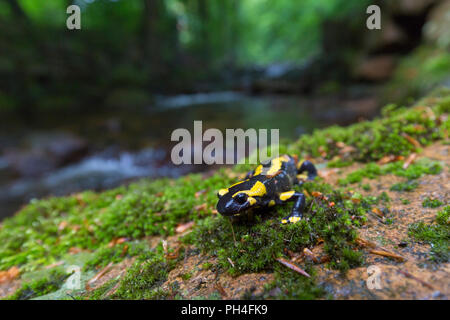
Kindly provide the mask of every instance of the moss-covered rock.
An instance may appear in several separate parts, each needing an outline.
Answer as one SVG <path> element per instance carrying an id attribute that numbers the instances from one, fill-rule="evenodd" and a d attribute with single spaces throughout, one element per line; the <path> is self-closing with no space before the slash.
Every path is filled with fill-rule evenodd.
<path id="1" fill-rule="evenodd" d="M 357 240 L 358 232 L 367 222 L 368 213 L 381 211 L 380 216 L 388 213 L 389 196 L 385 193 L 374 195 L 370 184 L 357 190 L 357 185 L 389 174 L 407 180 L 392 186 L 393 190 L 407 190 L 418 186 L 418 180 L 425 175 L 437 175 L 444 169 L 440 161 L 421 159 L 403 169 L 404 161 L 399 161 L 381 165 L 374 162 L 387 157 L 406 157 L 438 140 L 448 141 L 450 98 L 450 90 L 440 90 L 409 108 L 389 106 L 384 109 L 382 117 L 369 122 L 362 122 L 346 127 L 333 127 L 316 131 L 280 148 L 282 152 L 314 157 L 319 161 L 334 160 L 330 166 L 345 169 L 350 165 L 356 165 L 360 168 L 349 173 L 333 186 L 321 178 L 296 188 L 307 195 L 305 219 L 294 225 L 280 225 L 278 220 L 289 211 L 290 206 L 277 206 L 267 212 L 257 212 L 232 223 L 214 210 L 217 190 L 235 182 L 250 169 L 248 165 L 236 166 L 232 169 L 221 169 L 210 175 L 192 174 L 176 179 L 142 180 L 130 185 L 99 193 L 88 191 L 65 197 L 34 200 L 12 217 L 4 220 L 0 226 L 0 271 L 19 266 L 22 280 L 27 275 L 63 261 L 64 265 L 72 258 L 84 253 L 89 257 L 80 262 L 83 272 L 94 272 L 125 259 L 136 259 L 133 266 L 127 270 L 122 278 L 112 279 L 92 291 L 80 291 L 75 297 L 130 299 L 154 299 L 176 297 L 172 292 L 162 291 L 161 286 L 173 268 L 182 263 L 183 252 L 174 253 L 162 244 L 150 245 L 148 239 L 154 237 L 164 238 L 175 235 L 177 225 L 194 222 L 192 232 L 178 239 L 179 246 L 188 246 L 216 259 L 215 271 L 235 276 L 255 272 L 275 273 L 275 280 L 259 298 L 275 297 L 284 298 L 318 298 L 327 296 L 326 290 L 315 281 L 314 270 L 308 262 L 305 267 L 312 278 L 305 279 L 293 271 L 288 271 L 276 260 L 292 258 L 319 245 L 323 248 L 319 258 L 326 262 L 327 268 L 344 272 L 364 264 L 366 257 Z M 448 208 L 438 215 L 439 223 L 435 226 L 416 225 L 411 227 L 411 234 L 417 238 L 439 244 L 439 261 L 445 260 L 445 246 L 448 242 Z M 22 287 L 12 298 L 31 298 L 59 289 L 68 275 L 63 272 L 53 277 L 33 283 L 23 281 Z M 191 281 L 192 270 L 185 270 L 181 281 Z M 386 215 L 385 225 L 393 225 L 395 220 Z"/>

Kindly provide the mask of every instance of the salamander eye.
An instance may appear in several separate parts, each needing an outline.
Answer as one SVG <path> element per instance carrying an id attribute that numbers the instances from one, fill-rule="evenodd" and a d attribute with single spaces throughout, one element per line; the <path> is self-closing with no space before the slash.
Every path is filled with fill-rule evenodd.
<path id="1" fill-rule="evenodd" d="M 248 195 L 244 193 L 239 193 L 233 197 L 235 201 L 241 204 L 245 203 L 247 201 Z"/>

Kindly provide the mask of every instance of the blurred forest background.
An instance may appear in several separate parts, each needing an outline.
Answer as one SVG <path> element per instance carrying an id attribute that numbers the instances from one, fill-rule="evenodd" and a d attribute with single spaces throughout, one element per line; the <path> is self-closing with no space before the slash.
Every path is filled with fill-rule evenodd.
<path id="1" fill-rule="evenodd" d="M 448 85 L 450 66 L 450 4 L 443 0 L 356 1 L 342 0 L 164 0 L 0 0 L 0 217 L 10 215 L 23 203 L 34 197 L 64 194 L 83 189 L 103 189 L 143 176 L 174 176 L 204 168 L 173 167 L 170 163 L 170 131 L 179 127 L 191 128 L 193 120 L 204 120 L 204 127 L 229 128 L 280 128 L 282 138 L 295 138 L 318 127 L 334 124 L 346 124 L 375 116 L 382 105 L 388 102 L 405 103 L 439 85 Z M 366 8 L 370 3 L 381 6 L 382 30 L 368 30 Z M 66 29 L 67 6 L 75 4 L 81 7 L 81 30 Z"/>

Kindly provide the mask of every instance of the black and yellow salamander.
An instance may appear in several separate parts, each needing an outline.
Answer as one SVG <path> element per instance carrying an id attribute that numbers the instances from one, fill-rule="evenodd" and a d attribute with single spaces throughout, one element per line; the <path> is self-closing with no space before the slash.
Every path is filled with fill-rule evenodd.
<path id="1" fill-rule="evenodd" d="M 269 207 L 292 201 L 294 204 L 290 215 L 282 219 L 282 224 L 291 223 L 295 223 L 301 220 L 305 204 L 305 197 L 303 193 L 298 192 L 293 189 L 294 185 L 300 184 L 305 180 L 313 180 L 317 175 L 317 171 L 314 165 L 308 160 L 302 161 L 298 161 L 295 156 L 284 155 L 273 159 L 256 167 L 256 169 L 248 173 L 244 180 L 236 183 L 227 188 L 218 190 L 218 198 L 217 209 L 219 213 L 225 216 L 231 216 L 239 214 L 252 208 L 261 207 Z"/>

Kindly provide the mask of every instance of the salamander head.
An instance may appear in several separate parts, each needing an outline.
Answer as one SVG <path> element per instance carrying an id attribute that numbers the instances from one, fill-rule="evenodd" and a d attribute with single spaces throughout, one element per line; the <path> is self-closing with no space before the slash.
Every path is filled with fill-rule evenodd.
<path id="1" fill-rule="evenodd" d="M 266 188 L 263 183 L 257 180 L 250 181 L 246 179 L 245 183 L 238 183 L 227 189 L 223 189 L 219 190 L 218 194 L 219 200 L 217 204 L 217 209 L 219 213 L 225 216 L 231 216 L 242 212 L 252 207 L 257 203 L 257 199 L 262 197 L 266 195 Z"/>
<path id="2" fill-rule="evenodd" d="M 217 209 L 219 213 L 225 216 L 231 216 L 242 212 L 246 210 L 251 207 L 254 202 L 256 202 L 254 198 L 248 196 L 246 193 L 238 192 L 233 196 L 230 192 L 222 196 L 219 195 L 219 200 L 217 204 Z"/>

